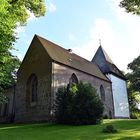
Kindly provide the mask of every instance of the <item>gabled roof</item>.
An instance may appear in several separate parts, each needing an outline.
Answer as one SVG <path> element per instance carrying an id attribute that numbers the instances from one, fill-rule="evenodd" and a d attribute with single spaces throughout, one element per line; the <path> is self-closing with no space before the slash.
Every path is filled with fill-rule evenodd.
<path id="1" fill-rule="evenodd" d="M 98 66 L 103 73 L 106 74 L 111 73 L 125 80 L 126 80 L 126 78 L 122 73 L 113 62 L 111 59 L 102 47 L 103 46 L 99 46 L 99 47 L 94 56 L 92 60 L 93 63 L 97 65 L 98 65 Z"/>
<path id="2" fill-rule="evenodd" d="M 83 72 L 94 76 L 107 81 L 110 82 L 108 78 L 104 75 L 96 65 L 89 61 L 79 56 L 74 53 L 70 52 L 70 51 L 59 46 L 41 37 L 37 35 L 35 35 L 35 39 L 37 36 L 37 38 L 45 49 L 48 54 L 53 61 L 57 62 L 72 68 L 79 70 Z"/>

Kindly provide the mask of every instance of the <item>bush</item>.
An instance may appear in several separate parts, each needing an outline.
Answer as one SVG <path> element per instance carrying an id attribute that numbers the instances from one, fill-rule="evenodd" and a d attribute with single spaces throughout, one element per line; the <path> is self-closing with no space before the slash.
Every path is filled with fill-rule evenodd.
<path id="1" fill-rule="evenodd" d="M 103 130 L 104 133 L 116 133 L 117 131 L 114 127 L 113 125 L 107 125 Z"/>
<path id="2" fill-rule="evenodd" d="M 102 118 L 103 110 L 103 105 L 99 97 L 96 92 L 96 90 L 90 85 L 92 84 L 85 84 L 81 82 L 79 84 L 75 85 L 74 85 L 69 89 L 68 89 L 65 87 L 63 87 L 59 88 L 57 93 L 56 94 L 56 108 L 55 112 L 56 120 L 58 123 L 69 124 L 81 125 L 84 124 L 96 124 L 100 122 Z"/>
<path id="3" fill-rule="evenodd" d="M 103 119 L 108 119 L 108 116 L 105 114 L 103 117 Z"/>
<path id="4" fill-rule="evenodd" d="M 130 111 L 130 118 L 133 119 L 140 119 L 140 110 L 136 109 L 133 109 L 133 111 Z"/>

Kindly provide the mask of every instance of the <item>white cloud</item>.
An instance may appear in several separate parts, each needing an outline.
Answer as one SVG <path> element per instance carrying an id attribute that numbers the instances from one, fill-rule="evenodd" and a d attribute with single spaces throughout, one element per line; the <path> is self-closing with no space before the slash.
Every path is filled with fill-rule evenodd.
<path id="1" fill-rule="evenodd" d="M 33 21 L 33 20 L 37 19 L 34 15 L 34 13 L 33 13 L 28 10 L 27 11 L 27 12 L 29 16 L 29 19 L 28 17 L 27 22 Z"/>
<path id="2" fill-rule="evenodd" d="M 22 33 L 24 34 L 25 32 L 25 28 L 22 26 L 17 26 L 17 29 L 16 27 L 15 31 L 17 34 Z"/>
<path id="3" fill-rule="evenodd" d="M 113 12 L 114 12 L 115 16 L 117 16 L 117 18 L 118 18 L 125 21 L 130 19 L 132 15 L 133 14 L 127 13 L 126 13 L 124 8 L 119 7 L 119 2 L 120 4 L 121 0 L 106 0 Z"/>
<path id="4" fill-rule="evenodd" d="M 109 55 L 110 53 L 111 55 L 111 50 L 113 50 L 113 43 L 115 40 L 115 34 L 112 29 L 111 26 L 108 21 L 104 19 L 98 18 L 95 22 L 93 26 L 89 29 L 89 41 L 87 42 L 82 46 L 73 48 L 74 52 L 85 58 L 89 60 L 91 60 L 99 46 L 100 45 L 99 40 L 100 38 L 101 40 L 101 44 L 105 49 Z"/>
<path id="5" fill-rule="evenodd" d="M 134 15 L 131 13 L 127 13 L 125 9 L 120 7 L 119 5 L 122 0 L 106 0 L 112 10 L 117 18 L 120 20 L 126 22 L 124 23 L 128 22 L 132 22 L 133 18 L 134 20 L 139 19 L 139 17 L 135 15 Z"/>
<path id="6" fill-rule="evenodd" d="M 120 1 L 121 0 L 105 0 L 110 3 L 109 4 L 111 9 L 112 9 L 112 13 L 117 22 L 117 23 L 112 24 L 112 21 L 105 19 L 100 18 L 96 19 L 93 25 L 89 30 L 89 41 L 87 42 L 83 45 L 79 47 L 73 48 L 74 52 L 85 58 L 89 60 L 91 60 L 99 46 L 99 39 L 101 39 L 101 43 L 103 47 L 116 65 L 122 70 L 127 70 L 127 66 L 131 61 L 132 63 L 133 59 L 140 55 L 140 43 L 139 39 L 140 27 L 139 29 L 140 18 L 130 14 L 126 13 L 124 9 L 123 9 L 118 6 Z M 115 26 L 113 25 L 118 24 Z"/>
<path id="7" fill-rule="evenodd" d="M 20 26 L 20 24 L 18 22 L 16 25 L 16 28 L 13 30 L 17 38 L 18 37 L 19 37 L 21 33 L 24 37 L 25 35 L 25 27 L 24 26 Z"/>
<path id="8" fill-rule="evenodd" d="M 52 2 L 50 0 L 46 0 L 47 5 L 46 3 L 47 11 L 50 12 L 51 12 L 51 13 L 56 11 L 56 5 Z"/>
<path id="9" fill-rule="evenodd" d="M 21 26 L 19 22 L 15 25 L 17 25 L 16 29 L 14 29 L 15 34 L 16 32 L 17 37 L 20 36 L 21 33 L 22 35 L 23 36 L 25 37 L 26 35 L 25 30 L 26 32 L 25 27 L 26 26 Z M 31 13 L 28 9 L 27 12 L 29 16 L 29 19 L 28 17 L 27 22 L 30 22 L 34 20 L 38 20 L 37 19 L 34 15 L 35 14 Z"/>
<path id="10" fill-rule="evenodd" d="M 23 59 L 23 54 L 19 53 L 17 53 L 17 56 L 20 60 L 21 62 Z"/>
<path id="11" fill-rule="evenodd" d="M 118 60 L 116 56 L 116 61 L 117 61 L 119 65 L 119 63 L 123 63 L 125 65 L 126 65 L 132 61 L 135 58 L 139 55 L 140 55 L 139 42 L 139 37 L 140 27 L 139 29 L 140 18 L 137 16 L 130 13 L 126 13 L 125 10 L 125 9 L 119 7 L 119 4 L 121 0 L 106 0 L 109 2 L 110 6 L 111 9 L 112 7 L 115 17 L 116 15 L 119 24 L 123 24 L 123 31 L 119 31 L 119 32 L 116 37 L 118 39 L 119 45 L 118 43 L 119 54 L 121 58 L 121 61 L 119 62 L 119 58 Z"/>

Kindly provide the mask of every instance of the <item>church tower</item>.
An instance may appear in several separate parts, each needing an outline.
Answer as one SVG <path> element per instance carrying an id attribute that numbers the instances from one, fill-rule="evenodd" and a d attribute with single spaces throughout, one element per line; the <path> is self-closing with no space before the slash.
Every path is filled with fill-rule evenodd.
<path id="1" fill-rule="evenodd" d="M 122 73 L 113 62 L 111 59 L 102 47 L 101 45 L 100 45 L 92 60 L 93 63 L 97 65 L 104 75 L 105 75 L 109 78 L 112 83 L 112 90 L 114 106 L 114 117 L 117 118 L 129 118 L 130 116 L 129 112 L 129 108 L 127 92 L 126 78 L 125 77 Z"/>

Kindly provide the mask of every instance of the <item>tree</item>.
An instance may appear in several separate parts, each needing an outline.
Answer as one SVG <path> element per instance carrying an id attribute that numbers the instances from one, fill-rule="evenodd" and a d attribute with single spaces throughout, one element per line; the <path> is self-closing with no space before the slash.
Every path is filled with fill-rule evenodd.
<path id="1" fill-rule="evenodd" d="M 130 82 L 130 87 L 131 91 L 138 92 L 140 95 L 140 56 L 137 57 L 137 58 L 133 60 L 129 65 L 128 63 L 128 69 L 132 71 L 131 72 L 127 74 L 127 76 Z"/>
<path id="2" fill-rule="evenodd" d="M 130 109 L 131 114 L 133 114 L 133 112 L 137 111 L 137 105 L 140 101 L 140 97 L 139 99 L 140 93 L 140 56 L 137 57 L 137 58 L 132 61 L 132 62 L 128 64 L 128 69 L 132 72 L 127 73 L 126 76 L 128 80 L 128 94 Z"/>
<path id="3" fill-rule="evenodd" d="M 120 7 L 121 7 L 126 9 L 126 13 L 127 12 L 130 13 L 128 12 L 138 15 L 140 15 L 140 0 L 122 0 L 120 3 Z"/>
<path id="4" fill-rule="evenodd" d="M 85 83 L 85 84 L 81 82 L 76 85 L 75 84 L 70 87 L 70 89 L 63 87 L 59 88 L 57 93 L 56 96 L 56 109 L 55 114 L 57 123 L 68 124 L 80 125 L 85 124 L 96 124 L 101 122 L 103 111 L 104 109 L 103 104 L 100 99 L 96 91 L 91 85 L 92 84 Z"/>
<path id="5" fill-rule="evenodd" d="M 37 17 L 43 16 L 45 13 L 45 4 L 44 0 L 1 0 L 0 3 L 0 101 L 1 101 L 3 96 L 2 93 L 5 88 L 6 87 L 11 84 L 13 83 L 13 79 L 14 79 L 12 75 L 15 70 L 19 65 L 19 61 L 16 57 L 12 56 L 11 51 L 13 48 L 14 44 L 17 39 L 15 31 L 16 28 L 21 25 L 25 25 L 30 14 L 31 13 L 32 13 Z"/>

